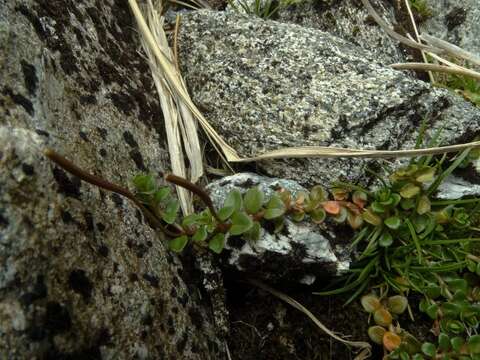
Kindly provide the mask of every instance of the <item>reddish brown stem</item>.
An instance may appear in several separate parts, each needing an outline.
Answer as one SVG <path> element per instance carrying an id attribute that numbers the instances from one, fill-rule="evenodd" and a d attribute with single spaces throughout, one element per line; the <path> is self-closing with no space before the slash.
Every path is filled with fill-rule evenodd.
<path id="1" fill-rule="evenodd" d="M 207 192 L 199 186 L 181 177 L 172 174 L 168 174 L 165 176 L 165 180 L 174 184 L 182 187 L 190 191 L 198 196 L 210 210 L 212 214 L 219 223 L 224 223 L 220 219 L 215 208 L 211 199 Z"/>
<path id="2" fill-rule="evenodd" d="M 168 236 L 173 237 L 180 236 L 182 231 L 180 227 L 174 225 L 176 232 L 174 232 L 166 228 L 134 195 L 127 189 L 119 185 L 110 182 L 104 179 L 89 173 L 77 166 L 73 163 L 51 149 L 48 148 L 44 150 L 44 155 L 62 168 L 78 178 L 91 184 L 109 191 L 114 192 L 127 198 L 133 202 L 141 210 L 152 226 L 159 229 Z"/>

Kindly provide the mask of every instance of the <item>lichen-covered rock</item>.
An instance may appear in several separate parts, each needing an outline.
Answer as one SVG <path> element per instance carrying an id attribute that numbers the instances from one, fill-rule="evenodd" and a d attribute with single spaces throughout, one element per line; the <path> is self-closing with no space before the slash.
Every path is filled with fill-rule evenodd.
<path id="1" fill-rule="evenodd" d="M 147 65 L 137 52 L 139 44 L 127 1 L 14 0 L 0 2 L 0 339 L 0 359 L 38 359 L 55 358 L 100 359 L 219 359 L 222 355 L 224 346 L 217 333 L 207 298 L 199 299 L 199 287 L 189 279 L 188 273 L 143 220 L 141 214 L 132 204 L 118 196 L 80 182 L 44 158 L 41 151 L 48 145 L 89 171 L 121 184 L 127 184 L 133 175 L 141 171 L 160 172 L 167 168 L 162 118 Z"/>
<path id="2" fill-rule="evenodd" d="M 408 54 L 400 47 L 398 42 L 394 40 L 381 28 L 372 20 L 364 6 L 358 0 L 311 0 L 309 1 L 302 1 L 279 12 L 278 21 L 293 23 L 306 27 L 312 28 L 328 32 L 335 36 L 339 37 L 365 49 L 374 54 L 376 61 L 386 65 L 398 62 L 405 62 L 408 58 Z M 375 9 L 389 25 L 393 28 L 395 27 L 395 12 L 391 4 L 383 2 L 375 2 Z"/>
<path id="3" fill-rule="evenodd" d="M 244 157 L 260 154 L 266 151 L 284 147 L 314 145 L 347 147 L 361 149 L 413 149 L 422 119 L 427 119 L 427 137 L 442 129 L 442 140 L 444 144 L 458 143 L 473 139 L 480 129 L 480 111 L 449 91 L 432 88 L 429 84 L 412 79 L 404 74 L 379 64 L 375 55 L 346 41 L 325 32 L 294 25 L 245 17 L 239 14 L 199 11 L 184 15 L 179 43 L 182 68 L 193 98 L 217 131 Z M 366 165 L 375 166 L 370 160 L 348 159 L 296 159 L 290 160 L 260 162 L 259 166 L 269 175 L 296 180 L 305 186 L 320 183 L 328 184 L 339 177 L 355 181 L 360 178 Z"/>
<path id="4" fill-rule="evenodd" d="M 345 272 L 349 267 L 348 253 L 339 243 L 336 235 L 332 228 L 316 225 L 309 221 L 293 222 L 286 217 L 284 229 L 277 234 L 262 227 L 259 241 L 249 242 L 239 237 L 231 237 L 227 239 L 224 255 L 226 266 L 250 275 L 272 281 L 300 282 L 311 285 L 318 277 L 324 279 Z M 275 191 L 281 188 L 288 190 L 294 195 L 299 191 L 307 190 L 294 181 L 265 177 L 250 173 L 239 173 L 216 181 L 209 184 L 207 189 L 216 207 L 220 208 L 231 189 L 237 189 L 242 193 L 257 185 L 268 199 Z"/>
<path id="5" fill-rule="evenodd" d="M 463 48 L 468 51 L 480 56 L 480 9 L 478 0 L 465 0 L 460 2 L 455 0 L 426 0 L 427 8 L 432 14 L 425 22 L 420 25 L 421 31 L 439 38 L 443 39 Z"/>

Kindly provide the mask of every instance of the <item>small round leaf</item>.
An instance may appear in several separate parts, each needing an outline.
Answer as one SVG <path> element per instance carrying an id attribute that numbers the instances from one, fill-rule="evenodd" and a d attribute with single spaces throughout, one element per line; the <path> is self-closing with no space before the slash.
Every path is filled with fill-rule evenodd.
<path id="1" fill-rule="evenodd" d="M 221 253 L 224 247 L 225 241 L 225 235 L 222 233 L 217 233 L 209 242 L 209 249 L 218 254 L 220 254 Z"/>
<path id="2" fill-rule="evenodd" d="M 245 193 L 244 198 L 244 206 L 247 213 L 251 214 L 255 214 L 260 211 L 262 207 L 264 199 L 264 193 L 258 188 L 260 187 L 255 187 L 251 188 Z"/>
<path id="3" fill-rule="evenodd" d="M 169 247 L 172 251 L 177 252 L 181 252 L 184 248 L 188 242 L 188 236 L 184 235 L 181 236 L 176 238 L 175 238 L 169 241 Z"/>

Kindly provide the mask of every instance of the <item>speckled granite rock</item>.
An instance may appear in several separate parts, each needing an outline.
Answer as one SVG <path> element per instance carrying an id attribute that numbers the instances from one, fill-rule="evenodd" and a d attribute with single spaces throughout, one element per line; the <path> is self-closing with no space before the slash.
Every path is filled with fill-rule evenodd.
<path id="1" fill-rule="evenodd" d="M 0 3 L 0 359 L 220 359 L 225 347 L 217 334 L 207 297 L 199 298 L 199 287 L 188 278 L 188 273 L 144 222 L 140 213 L 129 202 L 72 178 L 41 155 L 41 148 L 47 144 L 88 170 L 119 183 L 127 184 L 132 175 L 140 171 L 158 172 L 167 168 L 162 119 L 147 65 L 137 53 L 138 42 L 126 1 L 14 0 Z"/>
<path id="2" fill-rule="evenodd" d="M 309 1 L 303 1 L 296 5 L 279 12 L 278 21 L 287 22 L 328 32 L 335 36 L 339 37 L 365 49 L 374 54 L 376 61 L 380 62 L 385 65 L 389 65 L 397 62 L 405 62 L 408 58 L 408 54 L 400 47 L 398 42 L 389 37 L 385 32 L 370 19 L 369 14 L 360 2 L 356 0 L 311 0 Z M 395 27 L 395 16 L 393 7 L 388 3 L 376 1 L 375 4 L 376 11 L 389 23 L 392 28 Z"/>
<path id="3" fill-rule="evenodd" d="M 425 0 L 433 15 L 420 26 L 421 31 L 448 41 L 469 51 L 480 56 L 480 8 L 478 0 L 465 0 L 460 2 L 455 0 Z"/>
<path id="4" fill-rule="evenodd" d="M 480 130 L 480 111 L 459 97 L 444 90 L 435 89 L 425 83 L 414 80 L 402 73 L 378 64 L 375 55 L 346 41 L 321 31 L 283 23 L 253 19 L 234 13 L 219 13 L 200 11 L 184 15 L 180 41 L 180 49 L 182 69 L 194 100 L 220 134 L 244 157 L 283 147 L 311 145 L 322 145 L 372 149 L 404 149 L 413 147 L 418 134 L 419 125 L 423 118 L 428 118 L 428 135 L 443 127 L 443 144 L 452 144 L 472 139 Z M 264 162 L 258 165 L 269 175 L 296 180 L 302 184 L 329 183 L 339 177 L 354 181 L 360 178 L 365 165 L 376 166 L 373 161 L 353 159 L 325 160 L 302 159 Z"/>
<path id="5" fill-rule="evenodd" d="M 224 254 L 225 265 L 252 276 L 278 282 L 301 282 L 309 285 L 319 278 L 324 279 L 345 272 L 349 267 L 349 259 L 347 251 L 340 243 L 334 227 L 316 225 L 308 221 L 296 223 L 286 219 L 284 230 L 277 234 L 261 228 L 261 238 L 255 242 L 248 242 L 239 237 L 232 237 L 227 240 L 226 247 Z M 268 199 L 278 188 L 285 188 L 294 194 L 299 191 L 307 191 L 296 182 L 282 179 L 270 178 L 250 173 L 240 173 L 223 178 L 208 185 L 207 189 L 216 207 L 220 208 L 229 192 L 234 189 L 238 189 L 242 193 L 254 186 L 259 186 Z M 345 229 L 337 227 L 340 232 Z"/>

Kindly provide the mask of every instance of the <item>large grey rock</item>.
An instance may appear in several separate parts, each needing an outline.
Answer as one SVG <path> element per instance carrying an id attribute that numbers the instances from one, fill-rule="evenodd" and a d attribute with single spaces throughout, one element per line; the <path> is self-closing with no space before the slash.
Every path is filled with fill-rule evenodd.
<path id="1" fill-rule="evenodd" d="M 249 275 L 271 281 L 282 282 L 301 282 L 309 285 L 319 278 L 323 279 L 344 273 L 349 267 L 349 252 L 340 244 L 339 237 L 332 227 L 317 225 L 309 221 L 293 222 L 286 217 L 284 229 L 277 234 L 262 227 L 259 241 L 246 241 L 239 237 L 232 237 L 227 239 L 224 255 L 226 266 Z M 288 190 L 294 195 L 299 191 L 308 191 L 294 181 L 261 176 L 251 173 L 239 173 L 210 183 L 207 188 L 215 206 L 220 209 L 229 192 L 236 189 L 243 193 L 252 187 L 258 186 L 268 199 L 275 191 L 281 188 Z"/>
<path id="2" fill-rule="evenodd" d="M 408 58 L 408 53 L 404 51 L 397 41 L 392 39 L 385 31 L 373 22 L 364 6 L 357 0 L 311 0 L 302 2 L 278 12 L 278 21 L 286 22 L 324 31 L 341 38 L 367 50 L 374 54 L 376 61 L 386 65 L 398 62 L 405 62 Z M 395 12 L 393 7 L 389 2 L 375 1 L 374 5 L 376 10 L 391 27 L 395 28 Z"/>
<path id="3" fill-rule="evenodd" d="M 199 11 L 184 16 L 179 44 L 183 72 L 194 100 L 219 133 L 243 156 L 250 156 L 282 147 L 316 145 L 371 149 L 404 149 L 413 148 L 422 119 L 426 118 L 428 123 L 427 137 L 442 129 L 443 144 L 453 144 L 473 139 L 480 129 L 480 113 L 477 108 L 445 90 L 436 89 L 423 82 L 414 80 L 402 73 L 379 64 L 374 54 L 325 32 L 293 25 L 248 18 L 235 13 L 219 13 Z M 360 178 L 366 165 L 374 166 L 373 161 L 354 159 L 320 160 L 316 159 L 266 161 L 258 165 L 269 175 L 296 180 L 305 186 L 320 183 L 327 184 L 340 177 L 355 181 Z"/>
<path id="4" fill-rule="evenodd" d="M 443 39 L 463 48 L 468 51 L 480 56 L 480 8 L 478 0 L 465 0 L 460 2 L 455 0 L 425 0 L 431 13 L 431 17 L 421 24 L 421 31 Z"/>
<path id="5" fill-rule="evenodd" d="M 46 160 L 40 151 L 48 144 L 82 167 L 115 182 L 127 184 L 133 175 L 141 171 L 159 172 L 167 168 L 162 119 L 147 64 L 136 52 L 139 45 L 127 3 L 123 1 L 26 1 L 0 1 L 0 359 L 99 359 L 221 359 L 224 346 L 218 335 L 207 298 L 199 299 L 199 287 L 187 277 L 188 273 L 144 221 L 139 211 L 130 203 L 119 197 L 80 182 Z"/>

